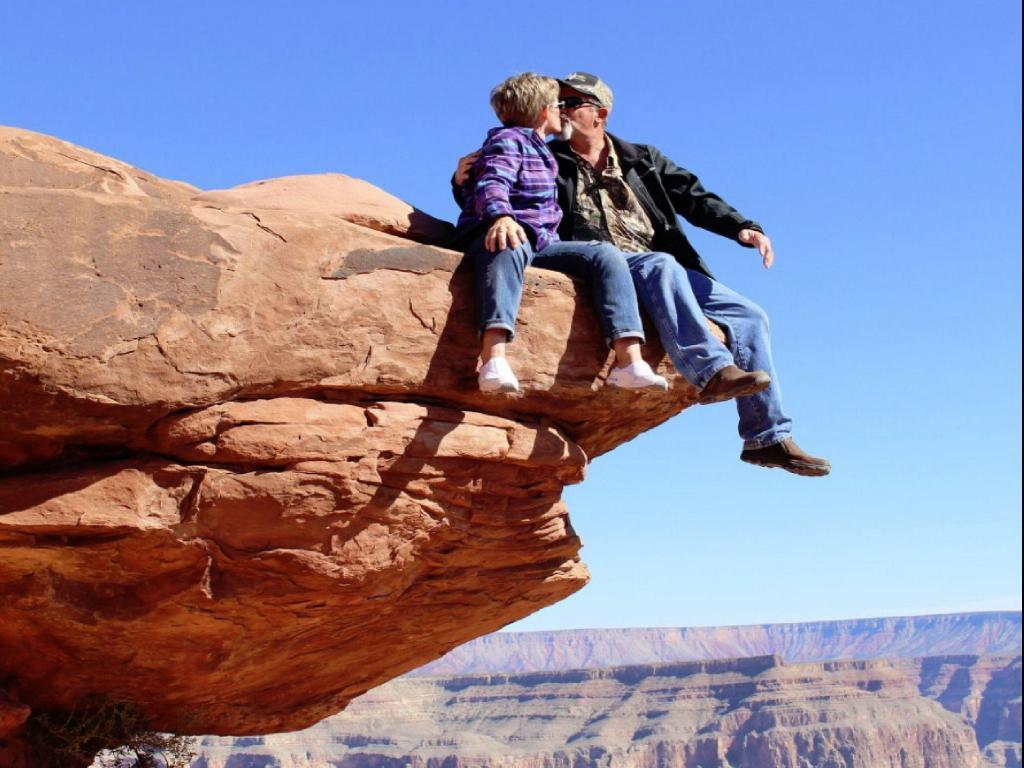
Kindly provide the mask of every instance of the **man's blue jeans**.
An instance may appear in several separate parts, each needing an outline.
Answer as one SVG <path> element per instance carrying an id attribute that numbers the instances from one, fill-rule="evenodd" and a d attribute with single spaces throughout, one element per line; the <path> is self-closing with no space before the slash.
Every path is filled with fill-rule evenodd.
<path id="1" fill-rule="evenodd" d="M 668 253 L 624 253 L 640 299 L 657 328 L 663 346 L 679 373 L 698 389 L 702 389 L 716 372 L 732 363 L 744 371 L 765 370 L 772 379 L 771 386 L 758 394 L 736 399 L 739 421 L 738 430 L 746 448 L 759 448 L 780 442 L 791 434 L 791 420 L 782 410 L 781 393 L 771 354 L 768 318 L 763 309 L 753 302 L 700 272 L 684 268 Z M 729 347 L 724 346 L 712 335 L 705 322 L 705 315 L 725 330 Z"/>
<path id="2" fill-rule="evenodd" d="M 626 337 L 637 337 L 641 342 L 645 340 L 633 278 L 621 251 L 609 243 L 591 242 L 554 242 L 536 254 L 528 242 L 516 248 L 508 248 L 492 253 L 487 251 L 482 236 L 466 252 L 474 260 L 476 302 L 478 327 L 481 331 L 499 328 L 508 331 L 510 340 L 514 336 L 516 319 L 522 294 L 526 267 L 531 266 L 558 271 L 583 278 L 590 284 L 595 308 L 607 342 Z"/>

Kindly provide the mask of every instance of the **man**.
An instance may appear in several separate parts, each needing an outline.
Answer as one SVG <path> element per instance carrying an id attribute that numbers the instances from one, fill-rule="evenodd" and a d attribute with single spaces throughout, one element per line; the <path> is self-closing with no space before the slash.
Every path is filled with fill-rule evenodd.
<path id="1" fill-rule="evenodd" d="M 559 82 L 563 121 L 571 129 L 566 140 L 552 142 L 551 147 L 559 166 L 558 201 L 564 213 L 558 236 L 568 240 L 597 240 L 614 243 L 627 258 L 641 304 L 645 306 L 676 369 L 701 392 L 700 403 L 719 402 L 718 388 L 729 388 L 735 376 L 767 376 L 772 383 L 758 392 L 736 398 L 740 436 L 745 440 L 740 459 L 755 465 L 780 468 L 803 476 L 822 476 L 830 473 L 829 461 L 806 454 L 791 437 L 791 419 L 784 413 L 771 355 L 767 316 L 760 307 L 717 281 L 686 238 L 677 217 L 758 250 L 767 269 L 774 259 L 771 243 L 760 226 L 705 189 L 695 175 L 679 167 L 653 147 L 628 143 L 605 130 L 614 100 L 610 88 L 595 75 L 576 71 Z M 725 331 L 727 346 L 720 343 L 706 326 L 705 315 Z M 456 181 L 467 163 L 462 159 Z"/>

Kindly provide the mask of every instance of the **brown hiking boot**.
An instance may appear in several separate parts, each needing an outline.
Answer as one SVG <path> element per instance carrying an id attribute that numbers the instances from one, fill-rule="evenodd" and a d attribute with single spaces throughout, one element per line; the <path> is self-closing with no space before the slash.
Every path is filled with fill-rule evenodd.
<path id="1" fill-rule="evenodd" d="M 769 468 L 781 468 L 792 473 L 804 476 L 824 476 L 830 474 L 831 466 L 828 460 L 809 455 L 791 438 L 786 438 L 783 442 L 756 449 L 744 449 L 741 453 L 740 459 L 745 462 Z"/>
<path id="2" fill-rule="evenodd" d="M 750 372 L 746 372 L 734 365 L 729 365 L 717 372 L 708 382 L 699 394 L 698 404 L 707 404 L 719 402 L 742 396 L 752 395 L 765 389 L 770 385 L 771 381 L 767 373 L 761 370 Z"/>

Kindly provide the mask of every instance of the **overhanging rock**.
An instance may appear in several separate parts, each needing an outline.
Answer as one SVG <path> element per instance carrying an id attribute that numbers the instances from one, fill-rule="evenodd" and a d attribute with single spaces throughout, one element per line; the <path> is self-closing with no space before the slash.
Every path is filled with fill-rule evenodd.
<path id="1" fill-rule="evenodd" d="M 602 387 L 611 362 L 584 288 L 559 274 L 530 270 L 512 354 L 525 395 L 491 398 L 478 393 L 470 275 L 458 254 L 426 243 L 443 236 L 446 226 L 364 182 L 336 174 L 278 179 L 205 193 L 47 136 L 0 128 L 0 595 L 0 687 L 6 691 L 0 719 L 15 740 L 25 708 L 66 710 L 93 693 L 131 699 L 163 730 L 238 734 L 296 730 L 342 708 L 352 697 L 469 641 L 579 590 L 588 577 L 560 494 L 565 484 L 581 481 L 587 461 L 676 414 L 695 398 L 652 343 L 647 354 L 674 383 L 671 392 L 640 395 Z"/>

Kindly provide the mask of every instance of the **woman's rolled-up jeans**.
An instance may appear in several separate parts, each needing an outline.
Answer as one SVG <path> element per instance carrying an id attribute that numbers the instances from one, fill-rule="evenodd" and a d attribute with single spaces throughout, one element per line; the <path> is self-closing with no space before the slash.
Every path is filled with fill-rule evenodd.
<path id="1" fill-rule="evenodd" d="M 599 242 L 555 241 L 536 253 L 529 242 L 492 253 L 485 249 L 483 234 L 466 252 L 473 260 L 475 275 L 475 292 L 478 327 L 482 331 L 501 328 L 508 332 L 510 341 L 514 336 L 516 319 L 521 300 L 526 267 L 532 266 L 561 272 L 585 279 L 590 285 L 594 304 L 604 337 L 610 343 L 623 337 L 637 337 L 641 342 L 645 341 L 636 292 L 628 263 L 622 253 L 612 244 Z"/>

